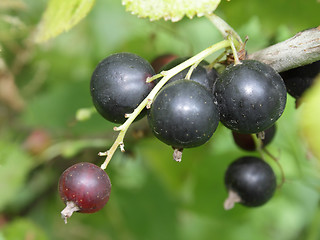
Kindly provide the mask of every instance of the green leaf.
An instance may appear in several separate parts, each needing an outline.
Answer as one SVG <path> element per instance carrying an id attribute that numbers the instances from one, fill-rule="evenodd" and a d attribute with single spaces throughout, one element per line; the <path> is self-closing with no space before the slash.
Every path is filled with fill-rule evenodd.
<path id="1" fill-rule="evenodd" d="M 267 1 L 247 0 L 245 2 L 241 1 L 232 0 L 230 1 L 222 1 L 219 6 L 219 10 L 223 15 L 223 19 L 229 23 L 232 27 L 236 29 L 241 26 L 254 16 L 258 16 L 261 22 L 262 30 L 266 33 L 271 34 L 280 26 L 286 26 L 290 27 L 291 35 L 296 32 L 313 27 L 319 26 L 319 18 L 318 13 L 320 9 L 319 1 L 305 1 L 297 0 L 285 1 L 271 0 Z"/>
<path id="2" fill-rule="evenodd" d="M 4 209 L 7 204 L 12 201 L 12 199 L 16 198 L 18 193 L 20 189 L 24 184 L 27 175 L 33 166 L 32 159 L 22 151 L 17 145 L 0 141 L 0 211 Z"/>
<path id="3" fill-rule="evenodd" d="M 174 22 L 181 20 L 185 15 L 190 18 L 193 18 L 195 15 L 200 16 L 211 13 L 216 9 L 220 2 L 220 0 L 196 0 L 198 1 L 190 0 L 123 0 L 122 3 L 126 6 L 126 10 L 143 18 L 150 18 L 151 21 L 161 19 L 170 20 Z"/>
<path id="4" fill-rule="evenodd" d="M 48 239 L 46 235 L 42 229 L 34 223 L 31 221 L 27 219 L 22 218 L 20 219 L 15 220 L 8 225 L 7 224 L 3 230 L 4 238 L 5 239 L 9 240 L 14 239 L 27 239 L 42 240 L 46 240 Z M 0 240 L 2 239 L 0 234 Z"/>
<path id="5" fill-rule="evenodd" d="M 87 15 L 91 9 L 95 1 L 96 0 L 67 0 L 69 1 L 61 0 L 50 0 L 46 10 L 39 25 L 38 31 L 35 37 L 35 41 L 40 43 L 41 42 L 45 42 L 51 38 L 55 37 L 65 31 L 68 31 Z"/>
<path id="6" fill-rule="evenodd" d="M 308 144 L 313 154 L 320 160 L 320 124 L 319 126 L 320 110 L 319 106 L 320 98 L 320 76 L 316 79 L 312 88 L 306 92 L 306 93 L 303 97 L 304 102 L 303 107 L 301 114 L 301 123 L 302 133 Z"/>

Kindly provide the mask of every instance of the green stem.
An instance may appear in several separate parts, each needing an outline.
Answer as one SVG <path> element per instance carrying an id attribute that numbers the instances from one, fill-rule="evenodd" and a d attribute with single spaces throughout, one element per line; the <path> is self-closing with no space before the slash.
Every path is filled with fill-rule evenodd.
<path id="1" fill-rule="evenodd" d="M 243 44 L 241 37 L 238 34 L 230 25 L 221 18 L 218 16 L 212 13 L 212 14 L 206 16 L 216 27 L 220 32 L 225 39 L 226 39 L 231 35 L 233 39 L 234 39 L 239 43 L 235 44 L 238 49 L 239 45 Z"/>
<path id="2" fill-rule="evenodd" d="M 263 143 L 261 139 L 255 134 L 252 134 L 252 137 L 255 143 L 256 148 L 260 155 L 263 160 L 265 160 L 264 157 L 264 153 L 268 155 L 276 164 L 278 167 L 280 171 L 281 177 L 281 181 L 278 185 L 278 188 L 281 188 L 285 181 L 285 174 L 283 169 L 278 159 L 274 156 L 264 147 L 263 148 Z"/>
<path id="3" fill-rule="evenodd" d="M 278 185 L 278 189 L 279 187 L 280 189 L 285 182 L 285 174 L 283 169 L 278 159 L 274 156 L 265 148 L 263 148 L 263 151 L 276 163 L 280 171 L 281 177 L 281 181 Z"/>
<path id="4" fill-rule="evenodd" d="M 190 78 L 194 69 L 197 67 L 200 62 L 197 62 L 191 66 L 188 72 L 185 77 L 185 79 L 191 80 L 190 79 Z"/>
<path id="5" fill-rule="evenodd" d="M 230 36 L 227 38 L 230 40 L 232 52 L 233 54 L 235 65 L 241 64 L 240 60 L 239 60 L 236 48 L 232 40 L 232 37 Z"/>
<path id="6" fill-rule="evenodd" d="M 226 49 L 225 51 L 221 53 L 218 57 L 207 66 L 208 69 L 212 69 L 214 66 L 214 65 L 218 63 L 222 58 L 223 57 L 227 54 L 227 53 Z"/>
<path id="7" fill-rule="evenodd" d="M 134 120 L 140 113 L 145 107 L 149 108 L 154 98 L 159 91 L 165 84 L 169 79 L 178 73 L 190 66 L 201 61 L 208 56 L 217 51 L 224 48 L 230 47 L 232 41 L 228 40 L 224 40 L 207 48 L 201 52 L 182 63 L 169 70 L 161 72 L 161 73 L 151 78 L 153 80 L 162 76 L 163 77 L 159 82 L 152 90 L 148 95 L 131 114 L 125 114 L 128 118 L 125 123 L 118 127 L 113 128 L 116 131 L 120 131 L 115 141 L 109 150 L 105 152 L 100 152 L 98 156 L 107 156 L 104 162 L 100 167 L 105 170 L 117 148 L 120 147 L 122 152 L 124 150 L 124 146 L 123 142 L 126 132 L 131 124 Z M 150 78 L 149 79 L 146 81 L 150 81 Z"/>
<path id="8" fill-rule="evenodd" d="M 255 144 L 255 146 L 258 152 L 262 155 L 261 153 L 262 151 L 263 145 L 262 141 L 259 137 L 258 138 L 256 134 L 251 134 L 252 137 Z"/>
<path id="9" fill-rule="evenodd" d="M 206 16 L 215 26 L 220 32 L 224 38 L 230 40 L 232 52 L 233 53 L 235 65 L 240 64 L 242 64 L 241 63 L 238 56 L 238 51 L 239 51 L 244 48 L 244 44 L 241 38 L 235 30 L 226 22 L 215 14 L 211 14 Z"/>
<path id="10" fill-rule="evenodd" d="M 159 78 L 163 77 L 163 75 L 164 74 L 160 73 L 155 75 L 151 77 L 148 77 L 146 81 L 148 83 L 149 83 Z"/>

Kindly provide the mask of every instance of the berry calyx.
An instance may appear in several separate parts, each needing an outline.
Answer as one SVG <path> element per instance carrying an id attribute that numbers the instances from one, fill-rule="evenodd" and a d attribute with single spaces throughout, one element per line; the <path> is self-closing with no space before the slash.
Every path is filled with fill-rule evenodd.
<path id="1" fill-rule="evenodd" d="M 286 102 L 286 88 L 280 75 L 274 69 L 267 65 L 258 61 L 252 60 L 244 60 L 239 64 L 230 66 L 219 76 L 215 86 L 215 94 L 220 113 L 220 121 L 228 128 L 234 131 L 248 134 L 261 132 L 273 125 L 282 114 L 285 108 Z"/>
<path id="2" fill-rule="evenodd" d="M 134 110 L 149 93 L 152 89 L 155 83 L 146 83 L 147 78 L 155 74 L 155 73 L 151 65 L 144 59 L 132 53 L 117 53 L 111 55 L 100 62 L 97 66 L 92 75 L 90 86 L 91 95 L 94 105 L 99 113 L 106 119 L 112 122 L 119 123 L 126 122 L 125 114 L 131 114 Z M 141 118 L 147 113 L 143 110 L 136 120 Z"/>
<path id="3" fill-rule="evenodd" d="M 227 210 L 233 208 L 235 203 L 239 203 L 245 206 L 251 207 L 255 207 L 260 206 L 264 204 L 271 199 L 275 191 L 276 187 L 276 178 L 274 173 L 272 169 L 266 162 L 259 158 L 255 157 L 246 156 L 238 159 L 231 163 L 228 168 L 225 174 L 225 185 L 228 191 L 229 195 L 224 204 L 224 208 Z"/>
<path id="4" fill-rule="evenodd" d="M 98 211 L 102 209 L 108 201 L 110 196 L 111 186 L 110 180 L 106 172 L 99 167 L 91 163 L 86 162 L 82 162 L 74 165 L 65 170 L 60 177 L 59 182 L 59 190 L 60 196 L 66 205 L 66 207 L 61 213 L 62 216 L 67 224 L 67 219 L 76 211 L 82 213 L 93 213 Z"/>

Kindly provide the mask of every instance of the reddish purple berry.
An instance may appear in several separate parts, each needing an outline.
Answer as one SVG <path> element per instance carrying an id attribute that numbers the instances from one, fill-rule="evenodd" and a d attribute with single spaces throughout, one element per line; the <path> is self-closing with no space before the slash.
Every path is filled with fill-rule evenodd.
<path id="1" fill-rule="evenodd" d="M 111 185 L 110 180 L 106 172 L 99 167 L 91 163 L 83 162 L 74 165 L 65 170 L 62 174 L 59 180 L 59 191 L 61 198 L 67 205 L 65 209 L 61 213 L 66 223 L 67 222 L 67 218 L 71 217 L 72 213 L 76 211 L 83 213 L 93 213 L 98 211 L 103 208 L 109 199 L 111 189 Z"/>
<path id="2" fill-rule="evenodd" d="M 234 141 L 238 147 L 239 147 L 244 150 L 249 151 L 253 151 L 257 150 L 257 148 L 252 135 L 250 134 L 245 134 L 232 131 L 232 134 Z M 269 144 L 273 139 L 275 135 L 276 131 L 276 123 L 269 128 L 263 131 L 264 133 L 264 135 L 262 139 L 262 146 L 263 148 Z M 259 134 L 256 134 L 257 138 Z"/>
<path id="3" fill-rule="evenodd" d="M 162 68 L 167 64 L 173 60 L 177 58 L 177 56 L 173 54 L 165 54 L 157 57 L 153 60 L 152 59 L 151 65 L 157 74 L 158 73 L 159 73 Z"/>

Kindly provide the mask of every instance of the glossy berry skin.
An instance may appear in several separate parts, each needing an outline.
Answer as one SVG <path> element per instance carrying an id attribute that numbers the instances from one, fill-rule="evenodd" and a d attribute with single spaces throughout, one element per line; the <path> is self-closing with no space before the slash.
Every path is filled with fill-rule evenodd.
<path id="1" fill-rule="evenodd" d="M 182 79 L 174 82 L 165 86 L 159 92 L 155 98 L 148 113 L 148 122 L 155 136 L 163 142 L 177 149 L 184 148 L 196 147 L 201 145 L 208 141 L 216 129 L 219 121 L 219 115 L 218 110 L 211 95 L 203 86 L 196 82 Z"/>
<path id="2" fill-rule="evenodd" d="M 99 167 L 91 163 L 83 162 L 82 163 L 78 163 L 70 167 L 63 172 L 59 180 L 59 191 L 61 198 L 65 203 L 69 202 L 73 202 L 79 209 L 78 211 L 82 213 L 93 213 L 98 211 L 103 208 L 109 199 L 111 189 L 111 185 L 110 180 L 106 172 Z"/>
<path id="3" fill-rule="evenodd" d="M 312 84 L 317 75 L 320 73 L 320 61 L 316 61 L 316 62 L 303 66 L 288 70 L 284 72 L 279 73 L 283 79 L 287 89 L 288 93 L 296 99 L 299 99 L 303 94 Z"/>
<path id="4" fill-rule="evenodd" d="M 147 61 L 137 55 L 130 53 L 117 53 L 111 55 L 100 62 L 97 66 L 92 75 L 90 86 L 90 89 L 93 103 L 99 113 L 106 119 L 115 123 L 123 123 L 126 119 L 124 115 L 132 112 L 148 94 L 152 89 L 155 83 L 146 83 L 146 78 L 155 74 L 153 69 Z M 138 117 L 137 119 L 142 118 L 146 113 L 144 110 Z"/>
<path id="5" fill-rule="evenodd" d="M 232 131 L 232 133 L 233 139 L 237 146 L 244 150 L 249 151 L 254 151 L 256 150 L 256 146 L 252 136 L 251 134 L 244 134 Z M 260 141 L 262 141 L 262 147 L 264 147 L 268 145 L 273 139 L 275 135 L 276 131 L 276 125 L 272 125 L 271 127 L 265 130 L 264 131 L 264 138 Z M 256 134 L 257 136 L 259 135 L 257 134 Z"/>
<path id="6" fill-rule="evenodd" d="M 199 63 L 199 64 L 193 71 L 190 77 L 190 80 L 197 82 L 204 86 L 208 91 L 212 92 L 213 87 L 214 83 L 217 79 L 218 75 L 218 73 L 214 68 L 210 69 L 208 69 L 204 66 L 208 65 L 208 62 L 204 61 L 203 61 Z M 160 72 L 163 71 L 169 70 L 174 67 L 187 60 L 189 58 L 187 57 L 181 57 L 173 60 L 163 67 Z M 190 68 L 191 67 L 189 67 L 170 78 L 169 81 L 165 84 L 169 84 L 175 81 L 185 78 Z"/>
<path id="7" fill-rule="evenodd" d="M 287 91 L 283 81 L 279 74 L 271 67 L 263 63 L 253 60 L 243 60 L 241 64 L 230 66 L 220 75 L 215 85 L 215 94 L 220 113 L 220 120 L 226 127 L 234 131 L 248 134 L 261 132 L 273 125 L 282 114 L 285 108 Z"/>
<path id="8" fill-rule="evenodd" d="M 225 185 L 227 189 L 232 191 L 236 193 L 240 198 L 240 204 L 250 207 L 255 207 L 260 206 L 266 203 L 273 195 L 275 191 L 276 187 L 276 178 L 274 173 L 272 169 L 266 162 L 259 158 L 247 156 L 238 159 L 230 164 L 225 174 Z"/>

